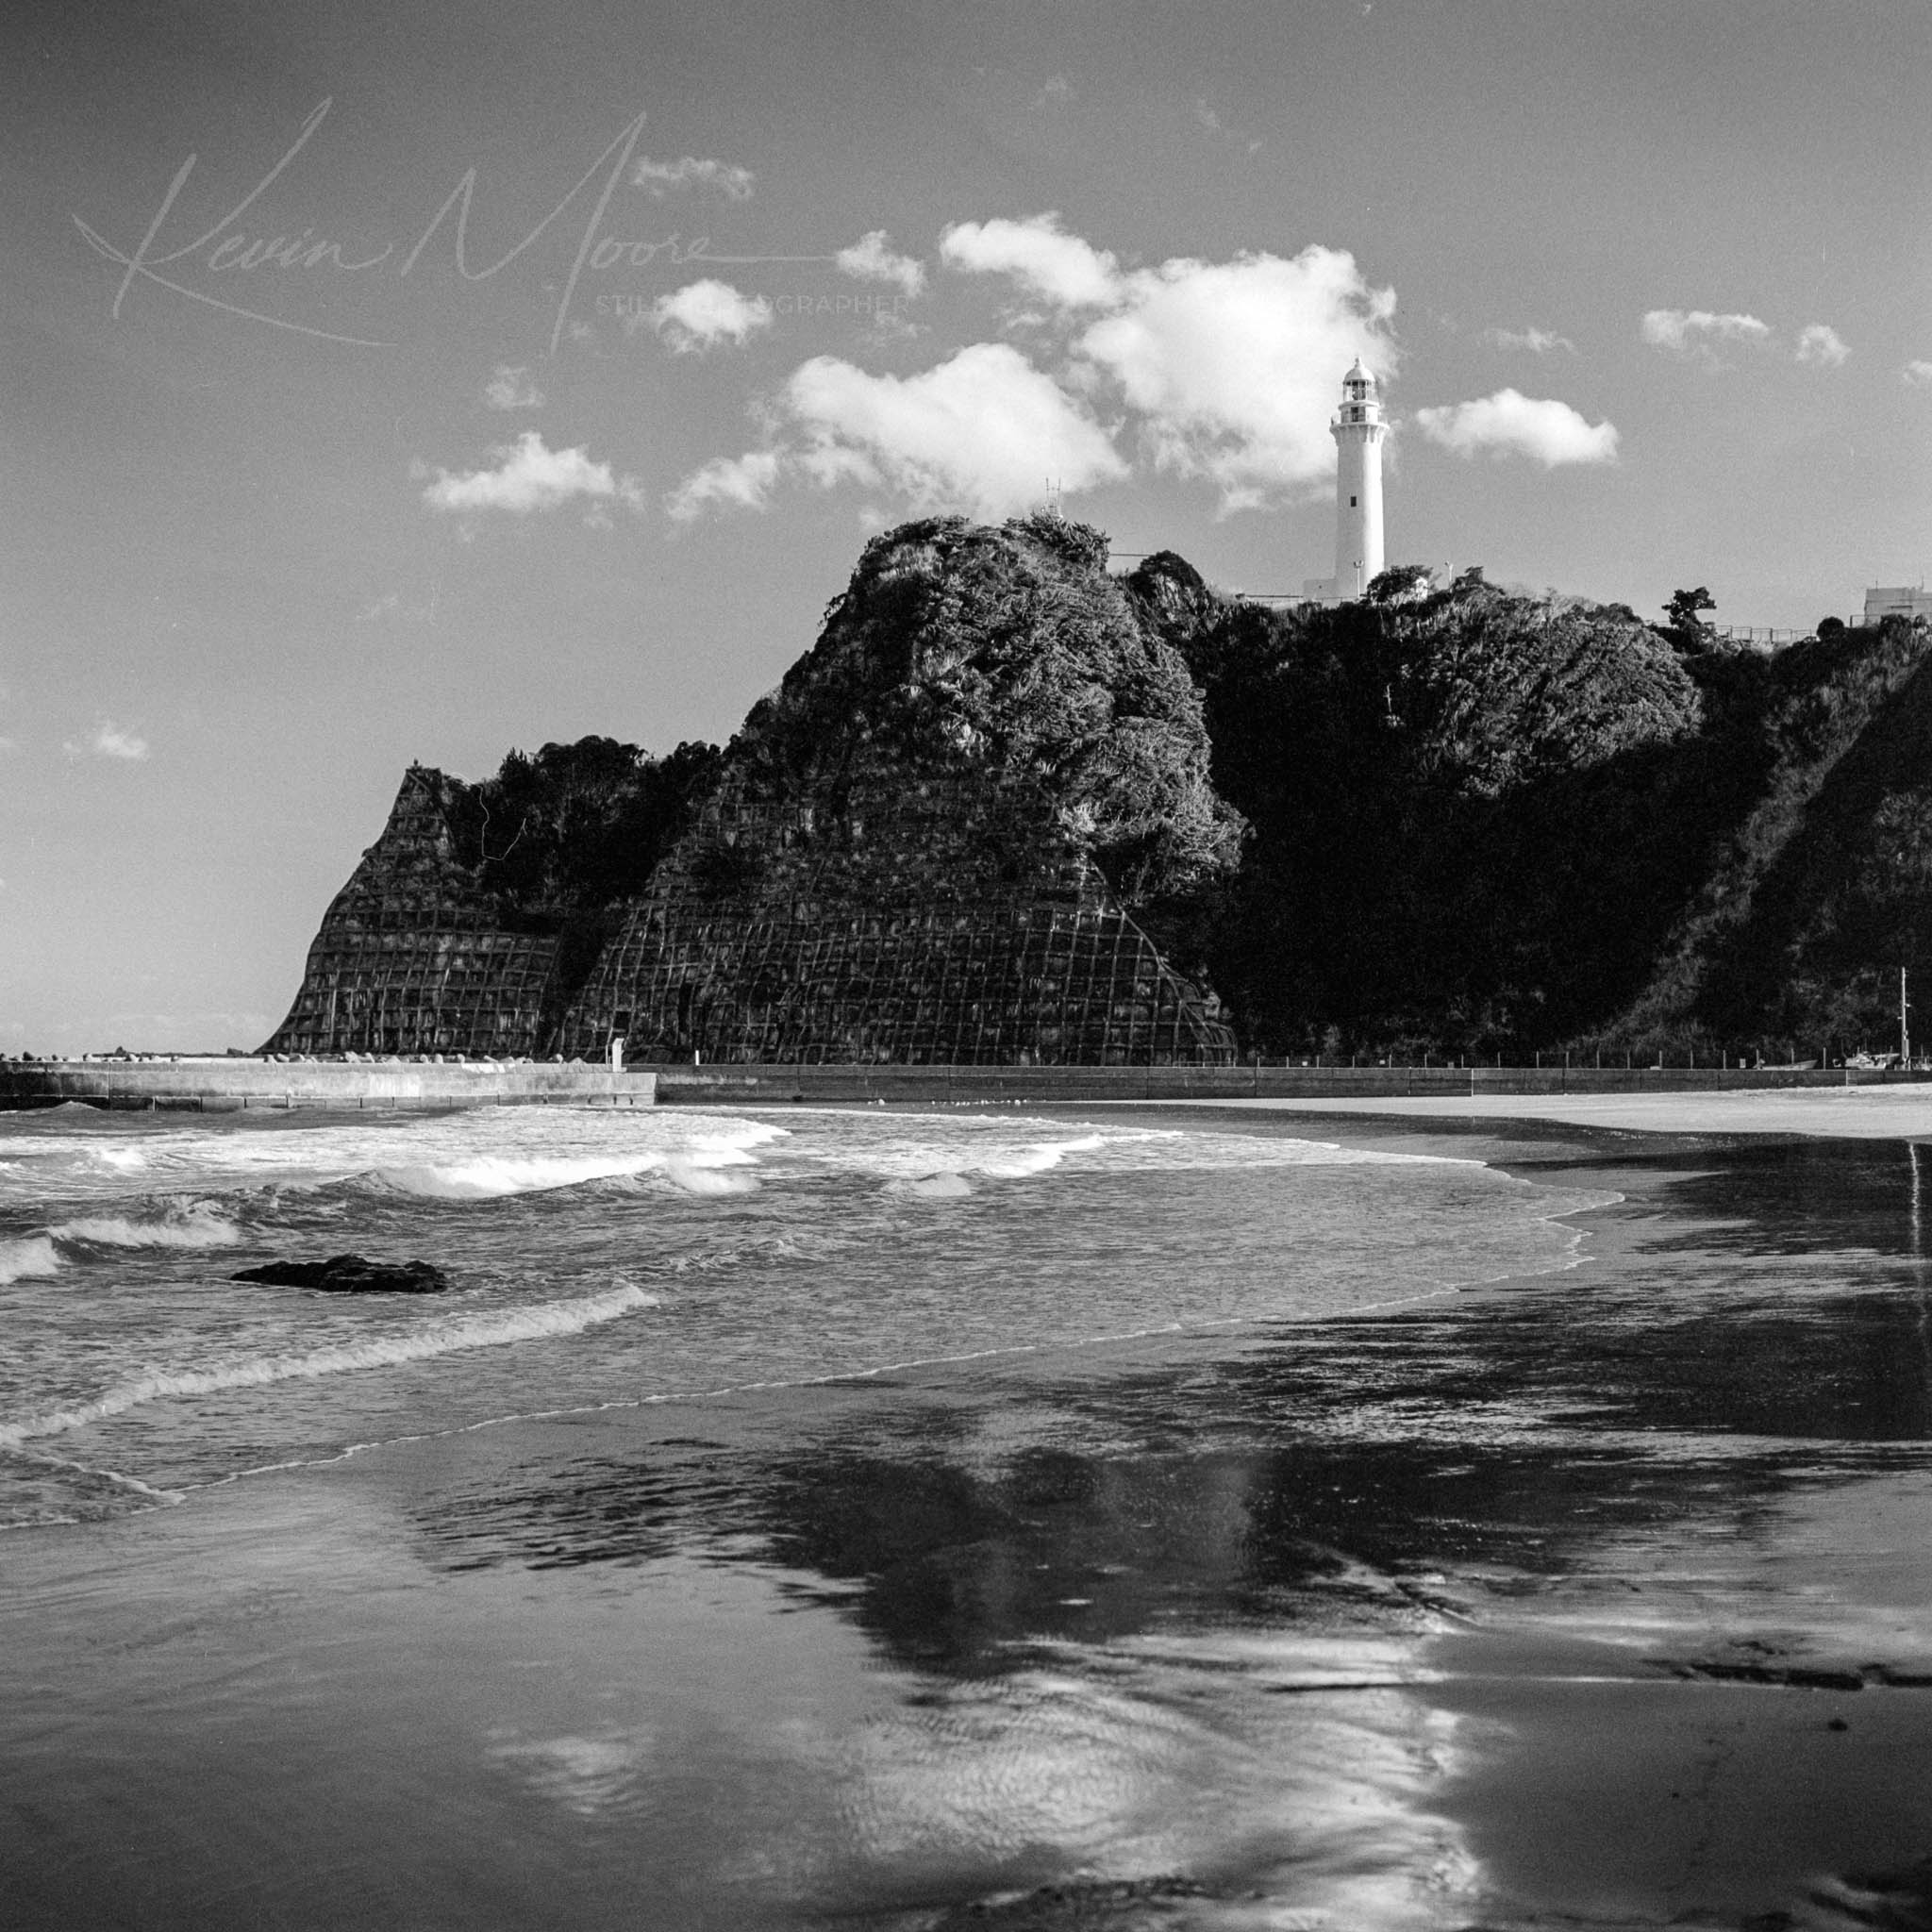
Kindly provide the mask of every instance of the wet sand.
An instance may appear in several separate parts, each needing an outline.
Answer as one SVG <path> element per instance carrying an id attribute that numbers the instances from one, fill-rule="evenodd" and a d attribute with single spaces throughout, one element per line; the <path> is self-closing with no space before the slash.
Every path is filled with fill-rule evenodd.
<path id="1" fill-rule="evenodd" d="M 0 1578 L 0 1861 L 10 1925 L 1124 1927 L 1924 1926 L 1932 1924 L 1932 1350 L 1919 1154 L 1899 1141 L 1734 1141 L 1701 1116 L 1678 1138 L 1583 1126 L 1326 1120 L 1332 1138 L 1479 1155 L 1532 1182 L 1624 1196 L 1588 1216 L 1583 1265 L 1375 1314 L 991 1358 L 975 1364 L 486 1427 L 230 1484 L 164 1512 L 8 1539 Z"/>

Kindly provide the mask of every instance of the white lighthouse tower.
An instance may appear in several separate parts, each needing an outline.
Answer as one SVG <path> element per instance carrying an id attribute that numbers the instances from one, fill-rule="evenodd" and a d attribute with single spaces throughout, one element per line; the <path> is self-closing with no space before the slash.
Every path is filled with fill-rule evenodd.
<path id="1" fill-rule="evenodd" d="M 1330 427 L 1338 445 L 1336 559 L 1333 578 L 1305 580 L 1305 597 L 1330 605 L 1358 599 L 1385 566 L 1381 445 L 1387 430 L 1374 377 L 1357 358 L 1343 379 L 1341 406 Z"/>

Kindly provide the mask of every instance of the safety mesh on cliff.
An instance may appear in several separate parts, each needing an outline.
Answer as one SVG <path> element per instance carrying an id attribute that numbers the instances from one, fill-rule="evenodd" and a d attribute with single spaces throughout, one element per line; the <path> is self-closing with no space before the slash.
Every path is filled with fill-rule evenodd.
<path id="1" fill-rule="evenodd" d="M 1096 870 L 1056 823 L 1051 805 L 1029 780 L 973 770 L 915 774 L 890 765 L 850 778 L 841 811 L 751 801 L 728 785 L 634 907 L 564 1020 L 557 1043 L 564 1053 L 593 1053 L 623 1034 L 633 1057 L 796 1063 L 1033 1064 L 1227 1063 L 1235 1045 L 1215 1001 L 1172 972 L 1145 933 L 1113 904 Z"/>
<path id="2" fill-rule="evenodd" d="M 408 771 L 384 831 L 328 908 L 310 950 L 301 990 L 266 1050 L 297 1053 L 342 1052 L 528 1054 L 539 1049 L 543 1002 L 558 946 L 555 934 L 508 930 L 496 901 L 477 889 L 473 872 L 455 857 L 448 816 L 454 780 L 419 765 Z"/>

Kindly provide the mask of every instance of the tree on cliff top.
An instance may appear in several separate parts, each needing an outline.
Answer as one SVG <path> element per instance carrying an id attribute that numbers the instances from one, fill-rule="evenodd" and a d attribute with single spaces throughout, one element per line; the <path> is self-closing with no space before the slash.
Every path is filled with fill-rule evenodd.
<path id="1" fill-rule="evenodd" d="M 683 829 L 696 803 L 715 781 L 723 755 L 715 745 L 686 742 L 660 759 L 633 745 L 595 735 L 571 743 L 548 742 L 533 755 L 512 750 L 494 777 L 453 793 L 452 815 L 460 858 L 477 868 L 478 882 L 524 912 L 556 913 L 600 907 L 642 889 L 661 855 Z"/>
<path id="2" fill-rule="evenodd" d="M 1040 515 L 988 528 L 953 516 L 919 521 L 882 535 L 867 545 L 846 591 L 829 606 L 820 641 L 751 713 L 729 753 L 749 789 L 777 797 L 840 765 L 858 743 L 886 744 L 914 766 L 967 759 L 1032 775 L 1129 908 L 1189 891 L 1235 863 L 1242 827 L 1209 784 L 1209 749 L 1200 699 L 1185 662 L 1153 625 L 1143 626 L 1123 590 L 1107 573 L 1107 539 L 1084 525 Z"/>

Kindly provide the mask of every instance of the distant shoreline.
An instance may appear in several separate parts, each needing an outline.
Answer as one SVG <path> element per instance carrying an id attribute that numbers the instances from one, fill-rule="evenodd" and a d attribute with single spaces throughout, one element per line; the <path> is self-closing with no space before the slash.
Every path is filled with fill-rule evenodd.
<path id="1" fill-rule="evenodd" d="M 0 1111 L 76 1102 L 109 1108 L 221 1111 L 268 1108 L 437 1108 L 524 1104 L 632 1106 L 865 1102 L 888 1104 L 1189 1102 L 1510 1118 L 1572 1118 L 1545 1111 L 1552 1107 L 1608 1106 L 1574 1116 L 1580 1124 L 1639 1124 L 1614 1109 L 1674 1099 L 1857 1093 L 1885 1090 L 1907 1102 L 1919 1095 L 1932 1131 L 1932 1076 L 1880 1068 L 1649 1068 L 1336 1065 L 1010 1065 L 629 1063 L 618 1074 L 600 1062 L 412 1058 L 326 1059 L 187 1055 L 0 1061 Z M 1839 1132 L 1840 1127 L 1746 1126 L 1735 1130 Z"/>

